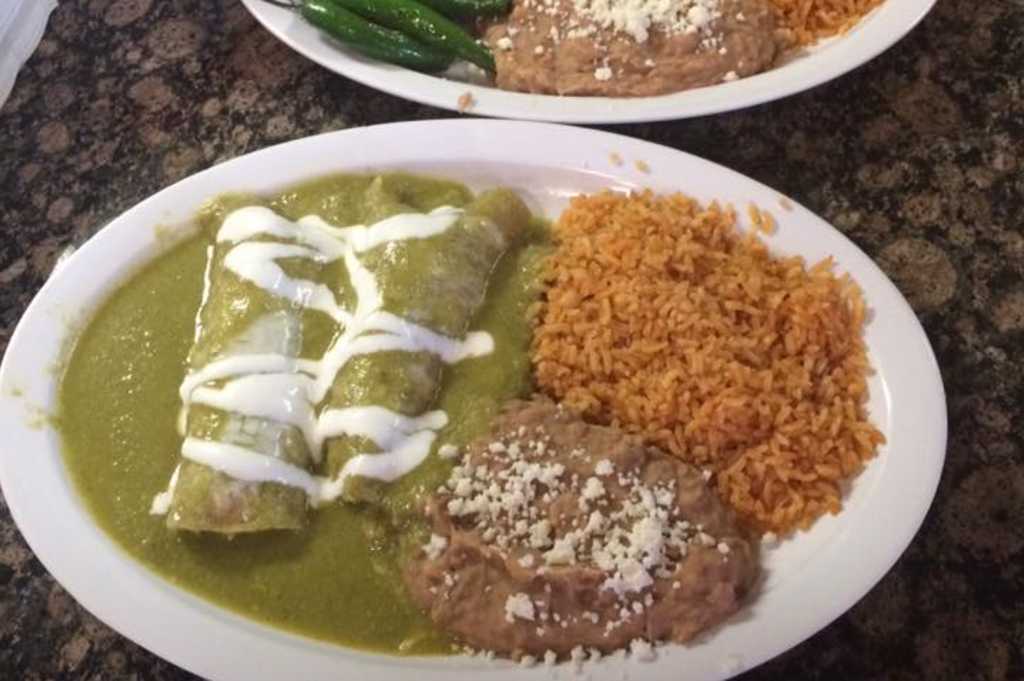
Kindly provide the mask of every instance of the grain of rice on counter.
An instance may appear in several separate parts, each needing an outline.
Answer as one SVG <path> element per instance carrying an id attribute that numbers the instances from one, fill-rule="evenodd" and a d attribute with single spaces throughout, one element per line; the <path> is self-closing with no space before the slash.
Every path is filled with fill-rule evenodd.
<path id="1" fill-rule="evenodd" d="M 648 192 L 631 196 L 607 193 L 575 198 L 554 227 L 559 246 L 548 263 L 546 300 L 539 311 L 532 357 L 540 389 L 598 422 L 617 425 L 691 463 L 712 470 L 719 493 L 753 528 L 780 533 L 810 526 L 819 515 L 841 510 L 841 482 L 855 475 L 885 439 L 866 416 L 868 362 L 861 333 L 866 311 L 858 288 L 847 276 L 836 277 L 829 259 L 808 268 L 800 257 L 774 257 L 756 235 L 738 231 L 734 211 L 715 204 L 704 206 L 682 195 L 660 196 Z"/>

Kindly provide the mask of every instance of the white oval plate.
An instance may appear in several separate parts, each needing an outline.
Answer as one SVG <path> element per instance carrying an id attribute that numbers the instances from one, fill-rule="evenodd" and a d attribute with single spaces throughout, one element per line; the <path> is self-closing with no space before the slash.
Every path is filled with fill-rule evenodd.
<path id="1" fill-rule="evenodd" d="M 946 414 L 942 383 L 929 343 L 910 307 L 874 263 L 834 228 L 767 187 L 717 165 L 665 147 L 593 130 L 519 122 L 451 120 L 385 125 L 326 134 L 273 147 L 218 165 L 165 189 L 118 217 L 62 264 L 38 294 L 13 335 L 0 371 L 0 484 L 15 520 L 35 553 L 57 580 L 92 613 L 132 640 L 186 669 L 218 681 L 299 678 L 310 681 L 352 678 L 395 681 L 415 672 L 417 680 L 484 679 L 491 681 L 550 678 L 545 671 L 463 658 L 402 658 L 358 652 L 279 631 L 223 610 L 171 585 L 132 560 L 96 527 L 65 473 L 57 433 L 38 417 L 54 410 L 61 353 L 86 315 L 132 272 L 168 246 L 168 224 L 185 224 L 205 198 L 231 190 L 267 192 L 332 171 L 401 169 L 452 177 L 478 188 L 500 184 L 516 188 L 545 216 L 556 217 L 572 195 L 604 188 L 650 187 L 660 191 L 682 190 L 704 200 L 719 199 L 744 208 L 750 201 L 775 213 L 781 228 L 768 240 L 773 249 L 816 261 L 829 255 L 862 286 L 872 317 L 865 336 L 876 374 L 870 380 L 870 414 L 888 440 L 879 455 L 853 483 L 842 515 L 820 519 L 812 528 L 766 555 L 767 578 L 760 596 L 728 624 L 696 645 L 663 648 L 654 664 L 605 660 L 588 669 L 594 680 L 621 678 L 623 663 L 650 681 L 697 680 L 721 679 L 769 659 L 812 635 L 854 604 L 884 575 L 912 539 L 933 498 L 945 454 Z M 570 670 L 560 669 L 560 677 L 575 678 Z"/>
<path id="2" fill-rule="evenodd" d="M 459 110 L 459 98 L 469 91 L 475 103 L 466 113 L 496 117 L 574 123 L 622 123 L 680 119 L 741 109 L 777 99 L 820 85 L 869 61 L 907 34 L 930 10 L 936 0 L 887 0 L 843 36 L 823 41 L 779 67 L 741 80 L 662 96 L 638 98 L 563 97 L 512 92 L 419 73 L 366 58 L 347 50 L 301 19 L 296 12 L 276 6 L 262 0 L 241 0 L 247 9 L 275 36 L 300 54 L 334 72 L 395 96 L 454 111 Z"/>

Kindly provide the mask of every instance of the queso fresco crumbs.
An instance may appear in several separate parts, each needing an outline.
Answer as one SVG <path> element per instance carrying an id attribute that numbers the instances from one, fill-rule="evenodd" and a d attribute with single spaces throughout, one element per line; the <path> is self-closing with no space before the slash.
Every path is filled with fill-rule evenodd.
<path id="1" fill-rule="evenodd" d="M 756 542 L 737 526 L 733 517 L 707 485 L 703 473 L 614 429 L 586 424 L 576 414 L 542 398 L 508 404 L 491 434 L 475 440 L 426 505 L 432 531 L 404 575 L 412 597 L 468 645 L 517 658 L 572 657 L 575 649 L 591 648 L 603 654 L 631 648 L 636 641 L 684 641 L 735 611 L 758 575 Z"/>

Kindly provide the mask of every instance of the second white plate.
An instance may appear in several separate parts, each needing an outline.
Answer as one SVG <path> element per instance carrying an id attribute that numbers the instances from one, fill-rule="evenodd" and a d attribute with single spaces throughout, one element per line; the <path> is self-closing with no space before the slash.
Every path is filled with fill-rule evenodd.
<path id="1" fill-rule="evenodd" d="M 930 10 L 936 0 L 887 0 L 842 37 L 824 41 L 783 65 L 760 74 L 732 82 L 662 96 L 637 98 L 563 97 L 512 92 L 419 73 L 366 58 L 345 49 L 303 20 L 293 11 L 275 6 L 263 0 L 241 0 L 266 29 L 297 52 L 332 71 L 374 88 L 403 98 L 453 111 L 460 110 L 460 98 L 469 91 L 474 103 L 466 113 L 516 119 L 589 124 L 641 122 L 680 119 L 741 109 L 777 99 L 809 89 L 833 79 L 861 65 L 880 54 L 908 33 Z"/>

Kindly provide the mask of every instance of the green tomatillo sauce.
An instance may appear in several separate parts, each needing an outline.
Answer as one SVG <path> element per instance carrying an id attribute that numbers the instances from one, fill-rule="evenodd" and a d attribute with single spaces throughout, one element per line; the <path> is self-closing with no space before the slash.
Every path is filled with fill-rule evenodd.
<path id="1" fill-rule="evenodd" d="M 415 513 L 422 498 L 444 481 L 452 464 L 432 453 L 416 470 L 386 487 L 378 504 L 351 505 L 339 501 L 313 511 L 306 529 L 230 536 L 169 530 L 164 516 L 150 515 L 152 497 L 163 490 L 180 458 L 181 437 L 175 426 L 181 404 L 178 396 L 202 295 L 207 249 L 212 238 L 207 229 L 170 249 L 128 280 L 99 307 L 75 343 L 61 382 L 57 423 L 63 442 L 64 461 L 76 488 L 100 527 L 130 556 L 178 586 L 240 614 L 297 633 L 358 648 L 391 653 L 425 654 L 449 652 L 452 644 L 408 601 L 399 573 L 404 550 L 423 542 L 427 533 Z M 471 328 L 492 334 L 496 351 L 446 368 L 436 407 L 447 411 L 449 422 L 436 441 L 461 445 L 483 432 L 502 402 L 530 392 L 528 310 L 537 297 L 540 262 L 547 250 L 546 231 L 538 222 L 521 244 L 502 257 L 490 281 L 486 300 Z M 377 199 L 368 191 L 370 176 L 333 176 L 292 189 L 266 203 L 290 219 L 314 213 L 335 224 L 350 224 L 375 211 Z M 452 183 L 397 174 L 384 176 L 398 195 L 416 206 L 468 201 L 468 191 Z"/>

